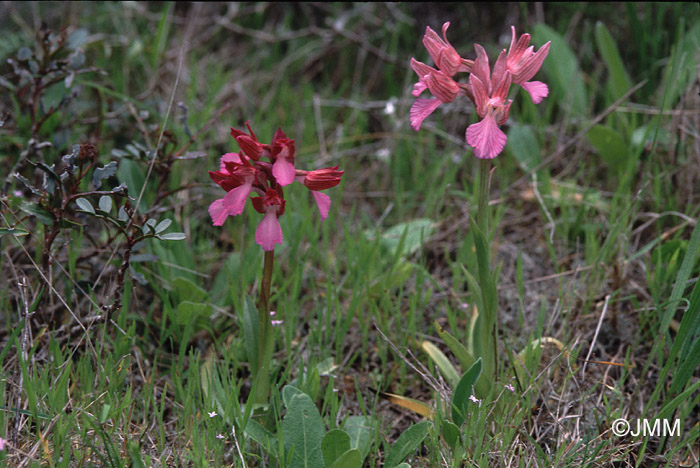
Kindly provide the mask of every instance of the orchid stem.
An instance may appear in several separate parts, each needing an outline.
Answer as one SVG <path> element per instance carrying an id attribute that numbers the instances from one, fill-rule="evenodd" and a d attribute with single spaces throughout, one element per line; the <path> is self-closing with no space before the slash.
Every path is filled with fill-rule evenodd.
<path id="1" fill-rule="evenodd" d="M 265 251 L 263 274 L 262 278 L 258 308 L 258 358 L 256 403 L 265 404 L 269 395 L 270 363 L 273 350 L 273 341 L 271 320 L 270 313 L 270 293 L 271 281 L 274 263 L 274 250 L 269 251 Z"/>
<path id="2" fill-rule="evenodd" d="M 489 224 L 489 201 L 490 175 L 491 163 L 490 159 L 480 159 L 479 194 L 478 204 L 477 223 L 484 234 L 488 239 L 490 235 Z"/>
<path id="3" fill-rule="evenodd" d="M 484 370 L 487 378 L 491 380 L 495 378 L 498 358 L 497 330 L 498 326 L 497 311 L 498 307 L 496 279 L 492 276 L 490 242 L 491 235 L 489 206 L 491 159 L 479 159 L 479 188 L 477 222 L 478 227 L 482 234 L 485 241 L 483 248 L 477 248 L 477 255 L 480 259 L 479 276 L 483 309 L 480 312 L 480 339 L 484 361 Z"/>

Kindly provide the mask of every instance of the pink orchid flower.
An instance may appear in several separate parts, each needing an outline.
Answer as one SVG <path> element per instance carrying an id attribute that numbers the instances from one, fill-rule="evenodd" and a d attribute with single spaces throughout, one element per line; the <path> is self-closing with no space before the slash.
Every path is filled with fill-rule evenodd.
<path id="1" fill-rule="evenodd" d="M 528 47 L 530 40 L 530 34 L 523 34 L 516 44 L 516 31 L 514 26 L 512 26 L 512 38 L 507 57 L 507 68 L 512 76 L 512 82 L 521 86 L 529 93 L 532 99 L 533 103 L 538 104 L 548 95 L 548 88 L 546 84 L 539 81 L 530 81 L 540 68 L 544 60 L 548 54 L 551 42 L 548 42 L 535 53 L 533 45 Z"/>
<path id="2" fill-rule="evenodd" d="M 328 217 L 331 204 L 330 197 L 318 191 L 334 187 L 340 183 L 344 170 L 338 170 L 338 166 L 309 171 L 296 170 L 296 174 L 295 181 L 302 183 L 311 190 L 323 221 Z"/>
<path id="3" fill-rule="evenodd" d="M 505 49 L 500 53 L 491 76 L 486 51 L 480 45 L 476 44 L 477 58 L 474 62 L 470 76 L 470 81 L 476 107 L 477 113 L 482 120 L 468 127 L 466 134 L 467 143 L 474 147 L 474 155 L 478 158 L 492 159 L 502 151 L 507 141 L 506 134 L 498 127 L 507 121 L 512 100 L 507 99 L 512 77 L 506 66 L 506 54 Z"/>
<path id="4" fill-rule="evenodd" d="M 461 58 L 457 52 L 447 39 L 446 32 L 451 22 L 444 22 L 442 30 L 444 40 L 438 36 L 436 32 L 429 27 L 426 27 L 426 32 L 423 39 L 423 43 L 438 69 L 450 77 L 454 76 L 458 72 L 470 72 L 472 61 Z"/>
<path id="5" fill-rule="evenodd" d="M 279 127 L 273 138 L 273 142 L 271 148 L 273 167 L 272 172 L 278 183 L 283 186 L 289 185 L 293 182 L 295 177 L 294 160 L 294 153 L 295 151 L 294 140 L 289 140 Z"/>
<path id="6" fill-rule="evenodd" d="M 273 189 L 268 189 L 265 196 L 251 198 L 252 203 L 256 211 L 265 215 L 257 228 L 255 238 L 257 243 L 266 251 L 274 250 L 274 244 L 282 244 L 283 238 L 282 232 L 278 217 L 284 213 L 285 205 L 285 200 L 279 196 L 277 192 Z"/>
<path id="7" fill-rule="evenodd" d="M 418 75 L 420 80 L 414 85 L 413 95 L 417 97 L 426 89 L 438 99 L 428 99 L 420 98 L 415 101 L 410 110 L 410 117 L 411 125 L 414 130 L 418 131 L 424 119 L 434 112 L 441 104 L 452 102 L 459 95 L 467 95 L 466 90 L 446 74 L 412 58 L 411 61 L 411 66 Z"/>
<path id="8" fill-rule="evenodd" d="M 247 122 L 249 134 L 231 127 L 231 134 L 241 147 L 240 153 L 226 153 L 221 157 L 218 171 L 209 171 L 210 178 L 227 192 L 224 198 L 214 201 L 208 208 L 214 226 L 221 226 L 229 216 L 235 216 L 242 213 L 247 199 L 251 199 L 254 209 L 265 215 L 257 228 L 255 238 L 257 243 L 266 251 L 273 251 L 275 244 L 282 244 L 282 232 L 278 218 L 284 213 L 286 201 L 284 198 L 283 187 L 295 181 L 302 183 L 311 190 L 323 220 L 327 218 L 331 205 L 330 196 L 319 192 L 339 184 L 344 171 L 338 170 L 338 166 L 309 171 L 297 170 L 294 166 L 295 141 L 289 139 L 281 129 L 277 130 L 270 145 L 260 143 Z"/>
<path id="9" fill-rule="evenodd" d="M 242 163 L 236 163 L 231 155 L 237 153 L 228 153 L 221 157 L 221 165 L 224 167 L 219 171 L 209 171 L 211 179 L 227 191 L 227 195 L 222 199 L 217 200 L 212 203 L 209 208 L 209 212 L 215 226 L 222 226 L 227 216 L 234 216 L 242 213 L 245 206 L 245 202 L 253 189 L 253 185 L 258 176 L 258 170 L 254 167 Z M 240 161 L 240 156 L 237 155 Z"/>

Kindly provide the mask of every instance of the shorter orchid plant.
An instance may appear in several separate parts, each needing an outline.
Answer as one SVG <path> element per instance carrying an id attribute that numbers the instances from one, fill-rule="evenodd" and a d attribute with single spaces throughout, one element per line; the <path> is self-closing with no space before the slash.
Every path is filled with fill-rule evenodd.
<path id="1" fill-rule="evenodd" d="M 269 391 L 269 366 L 273 349 L 271 313 L 269 300 L 275 245 L 283 243 L 283 236 L 279 218 L 285 213 L 286 205 L 283 188 L 295 182 L 303 184 L 311 191 L 323 221 L 328 217 L 331 204 L 330 196 L 320 192 L 339 184 L 344 171 L 335 166 L 311 171 L 295 169 L 295 141 L 288 138 L 280 128 L 276 131 L 270 144 L 260 143 L 247 121 L 248 133 L 231 127 L 231 134 L 242 150 L 237 153 L 226 153 L 221 157 L 219 171 L 209 171 L 211 179 L 228 193 L 224 197 L 211 203 L 209 212 L 214 226 L 222 226 L 228 217 L 242 214 L 248 198 L 256 211 L 264 215 L 256 230 L 255 239 L 265 253 L 263 275 L 257 309 L 258 314 L 257 333 L 253 333 L 250 338 L 257 341 L 256 346 L 249 346 L 251 370 L 256 379 L 256 403 L 265 404 Z"/>
<path id="2" fill-rule="evenodd" d="M 303 184 L 311 191 L 323 220 L 327 218 L 331 204 L 330 197 L 320 191 L 339 185 L 343 172 L 337 166 L 311 171 L 297 170 L 294 165 L 295 146 L 294 141 L 289 139 L 281 129 L 276 130 L 271 144 L 261 144 L 246 121 L 249 134 L 231 127 L 231 133 L 242 150 L 238 153 L 226 153 L 221 158 L 219 171 L 209 171 L 211 179 L 227 192 L 226 197 L 214 201 L 208 209 L 215 226 L 222 226 L 228 216 L 235 216 L 242 213 L 247 199 L 250 198 L 253 208 L 264 216 L 257 229 L 255 239 L 264 251 L 273 251 L 276 244 L 282 244 L 283 237 L 278 218 L 285 213 L 284 187 L 296 181 Z M 254 198 L 251 194 L 259 195 Z"/>
<path id="3" fill-rule="evenodd" d="M 480 159 L 479 192 L 477 218 L 470 223 L 476 251 L 478 271 L 474 273 L 464 270 L 474 302 L 466 346 L 436 324 L 439 334 L 458 359 L 466 372 L 460 379 L 454 367 L 440 350 L 428 343 L 422 346 L 455 387 L 454 398 L 461 399 L 459 404 L 453 403 L 452 407 L 461 410 L 467 400 L 463 393 L 472 395 L 471 401 L 489 397 L 496 374 L 498 361 L 497 296 L 498 269 L 491 269 L 490 238 L 488 202 L 489 196 L 490 161 L 502 152 L 507 142 L 507 136 L 500 128 L 508 119 L 512 101 L 509 97 L 510 87 L 515 84 L 523 88 L 537 105 L 549 94 L 547 84 L 531 80 L 540 68 L 549 51 L 549 41 L 535 53 L 528 33 L 517 38 L 515 27 L 511 27 L 512 37 L 509 50 L 501 50 L 492 70 L 485 48 L 475 43 L 476 56 L 474 60 L 463 58 L 448 41 L 446 33 L 450 23 L 446 22 L 442 28 L 442 38 L 429 26 L 422 41 L 437 69 L 411 58 L 411 67 L 418 75 L 418 82 L 414 85 L 413 94 L 417 98 L 425 91 L 429 91 L 433 99 L 418 98 L 410 109 L 410 124 L 418 132 L 424 120 L 442 104 L 456 101 L 461 97 L 467 97 L 474 105 L 479 121 L 467 127 L 465 137 L 466 143 L 473 148 L 473 155 Z M 457 82 L 458 73 L 468 73 L 468 79 Z"/>

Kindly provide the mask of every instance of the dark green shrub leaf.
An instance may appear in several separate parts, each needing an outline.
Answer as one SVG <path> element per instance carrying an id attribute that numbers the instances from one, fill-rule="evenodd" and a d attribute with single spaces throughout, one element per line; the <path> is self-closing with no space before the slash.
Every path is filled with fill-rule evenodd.
<path id="1" fill-rule="evenodd" d="M 112 206 L 112 198 L 106 195 L 104 195 L 100 197 L 98 206 L 100 210 L 106 213 L 110 213 Z"/>
<path id="2" fill-rule="evenodd" d="M 116 173 L 117 169 L 117 164 L 114 160 L 108 164 L 100 168 L 96 168 L 93 173 L 92 182 L 94 189 L 100 189 L 102 182 L 102 180 L 110 177 Z"/>

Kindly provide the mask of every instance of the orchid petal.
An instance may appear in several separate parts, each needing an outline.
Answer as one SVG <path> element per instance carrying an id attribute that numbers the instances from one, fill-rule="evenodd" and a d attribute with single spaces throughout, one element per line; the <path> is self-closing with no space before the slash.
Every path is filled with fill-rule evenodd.
<path id="1" fill-rule="evenodd" d="M 422 78 L 425 76 L 437 71 L 437 70 L 421 62 L 411 58 L 410 64 L 412 69 L 416 72 L 419 77 Z"/>
<path id="2" fill-rule="evenodd" d="M 486 113 L 486 107 L 489 99 L 488 92 L 484 83 L 478 78 L 476 74 L 472 73 L 470 76 L 470 82 L 478 115 L 482 118 Z"/>
<path id="3" fill-rule="evenodd" d="M 218 199 L 213 202 L 210 206 L 208 210 L 212 220 L 214 226 L 222 226 L 229 214 L 227 209 L 223 205 L 223 199 Z"/>
<path id="4" fill-rule="evenodd" d="M 295 169 L 293 164 L 283 157 L 278 157 L 273 165 L 272 171 L 273 175 L 277 181 L 281 186 L 285 186 L 291 184 L 294 180 L 296 173 Z"/>
<path id="5" fill-rule="evenodd" d="M 418 97 L 422 92 L 428 88 L 427 84 L 423 81 L 421 80 L 414 84 L 414 90 L 412 91 L 412 95 L 416 97 Z"/>
<path id="6" fill-rule="evenodd" d="M 220 170 L 223 172 L 230 172 L 226 168 L 226 162 L 231 163 L 242 164 L 241 158 L 238 153 L 233 152 L 231 153 L 227 153 L 221 156 L 220 161 Z"/>
<path id="7" fill-rule="evenodd" d="M 422 122 L 426 118 L 440 106 L 443 102 L 438 99 L 421 99 L 417 99 L 410 109 L 410 120 L 412 128 L 416 131 L 420 129 Z"/>
<path id="8" fill-rule="evenodd" d="M 320 219 L 325 220 L 328 216 L 331 204 L 331 200 L 329 196 L 321 192 L 317 191 L 312 191 L 312 194 L 315 200 L 322 218 Z"/>
<path id="9" fill-rule="evenodd" d="M 488 114 L 483 120 L 475 124 L 469 126 L 466 132 L 466 139 L 468 144 L 474 147 L 474 154 L 477 158 L 488 159 L 495 158 L 503 149 L 507 140 L 506 134 L 501 131 L 493 117 Z"/>
<path id="10" fill-rule="evenodd" d="M 252 180 L 246 180 L 245 183 L 229 191 L 226 196 L 222 200 L 222 204 L 223 208 L 227 209 L 229 214 L 233 216 L 240 214 L 244 209 L 246 200 L 250 193 L 252 188 Z"/>
<path id="11" fill-rule="evenodd" d="M 542 82 L 538 81 L 531 81 L 520 84 L 530 95 L 532 99 L 533 103 L 538 104 L 548 95 L 548 88 L 546 84 Z"/>
<path id="12" fill-rule="evenodd" d="M 282 244 L 283 240 L 281 227 L 277 217 L 276 206 L 273 206 L 268 209 L 263 219 L 258 226 L 255 237 L 256 243 L 260 245 L 264 251 L 273 251 L 275 244 Z"/>

